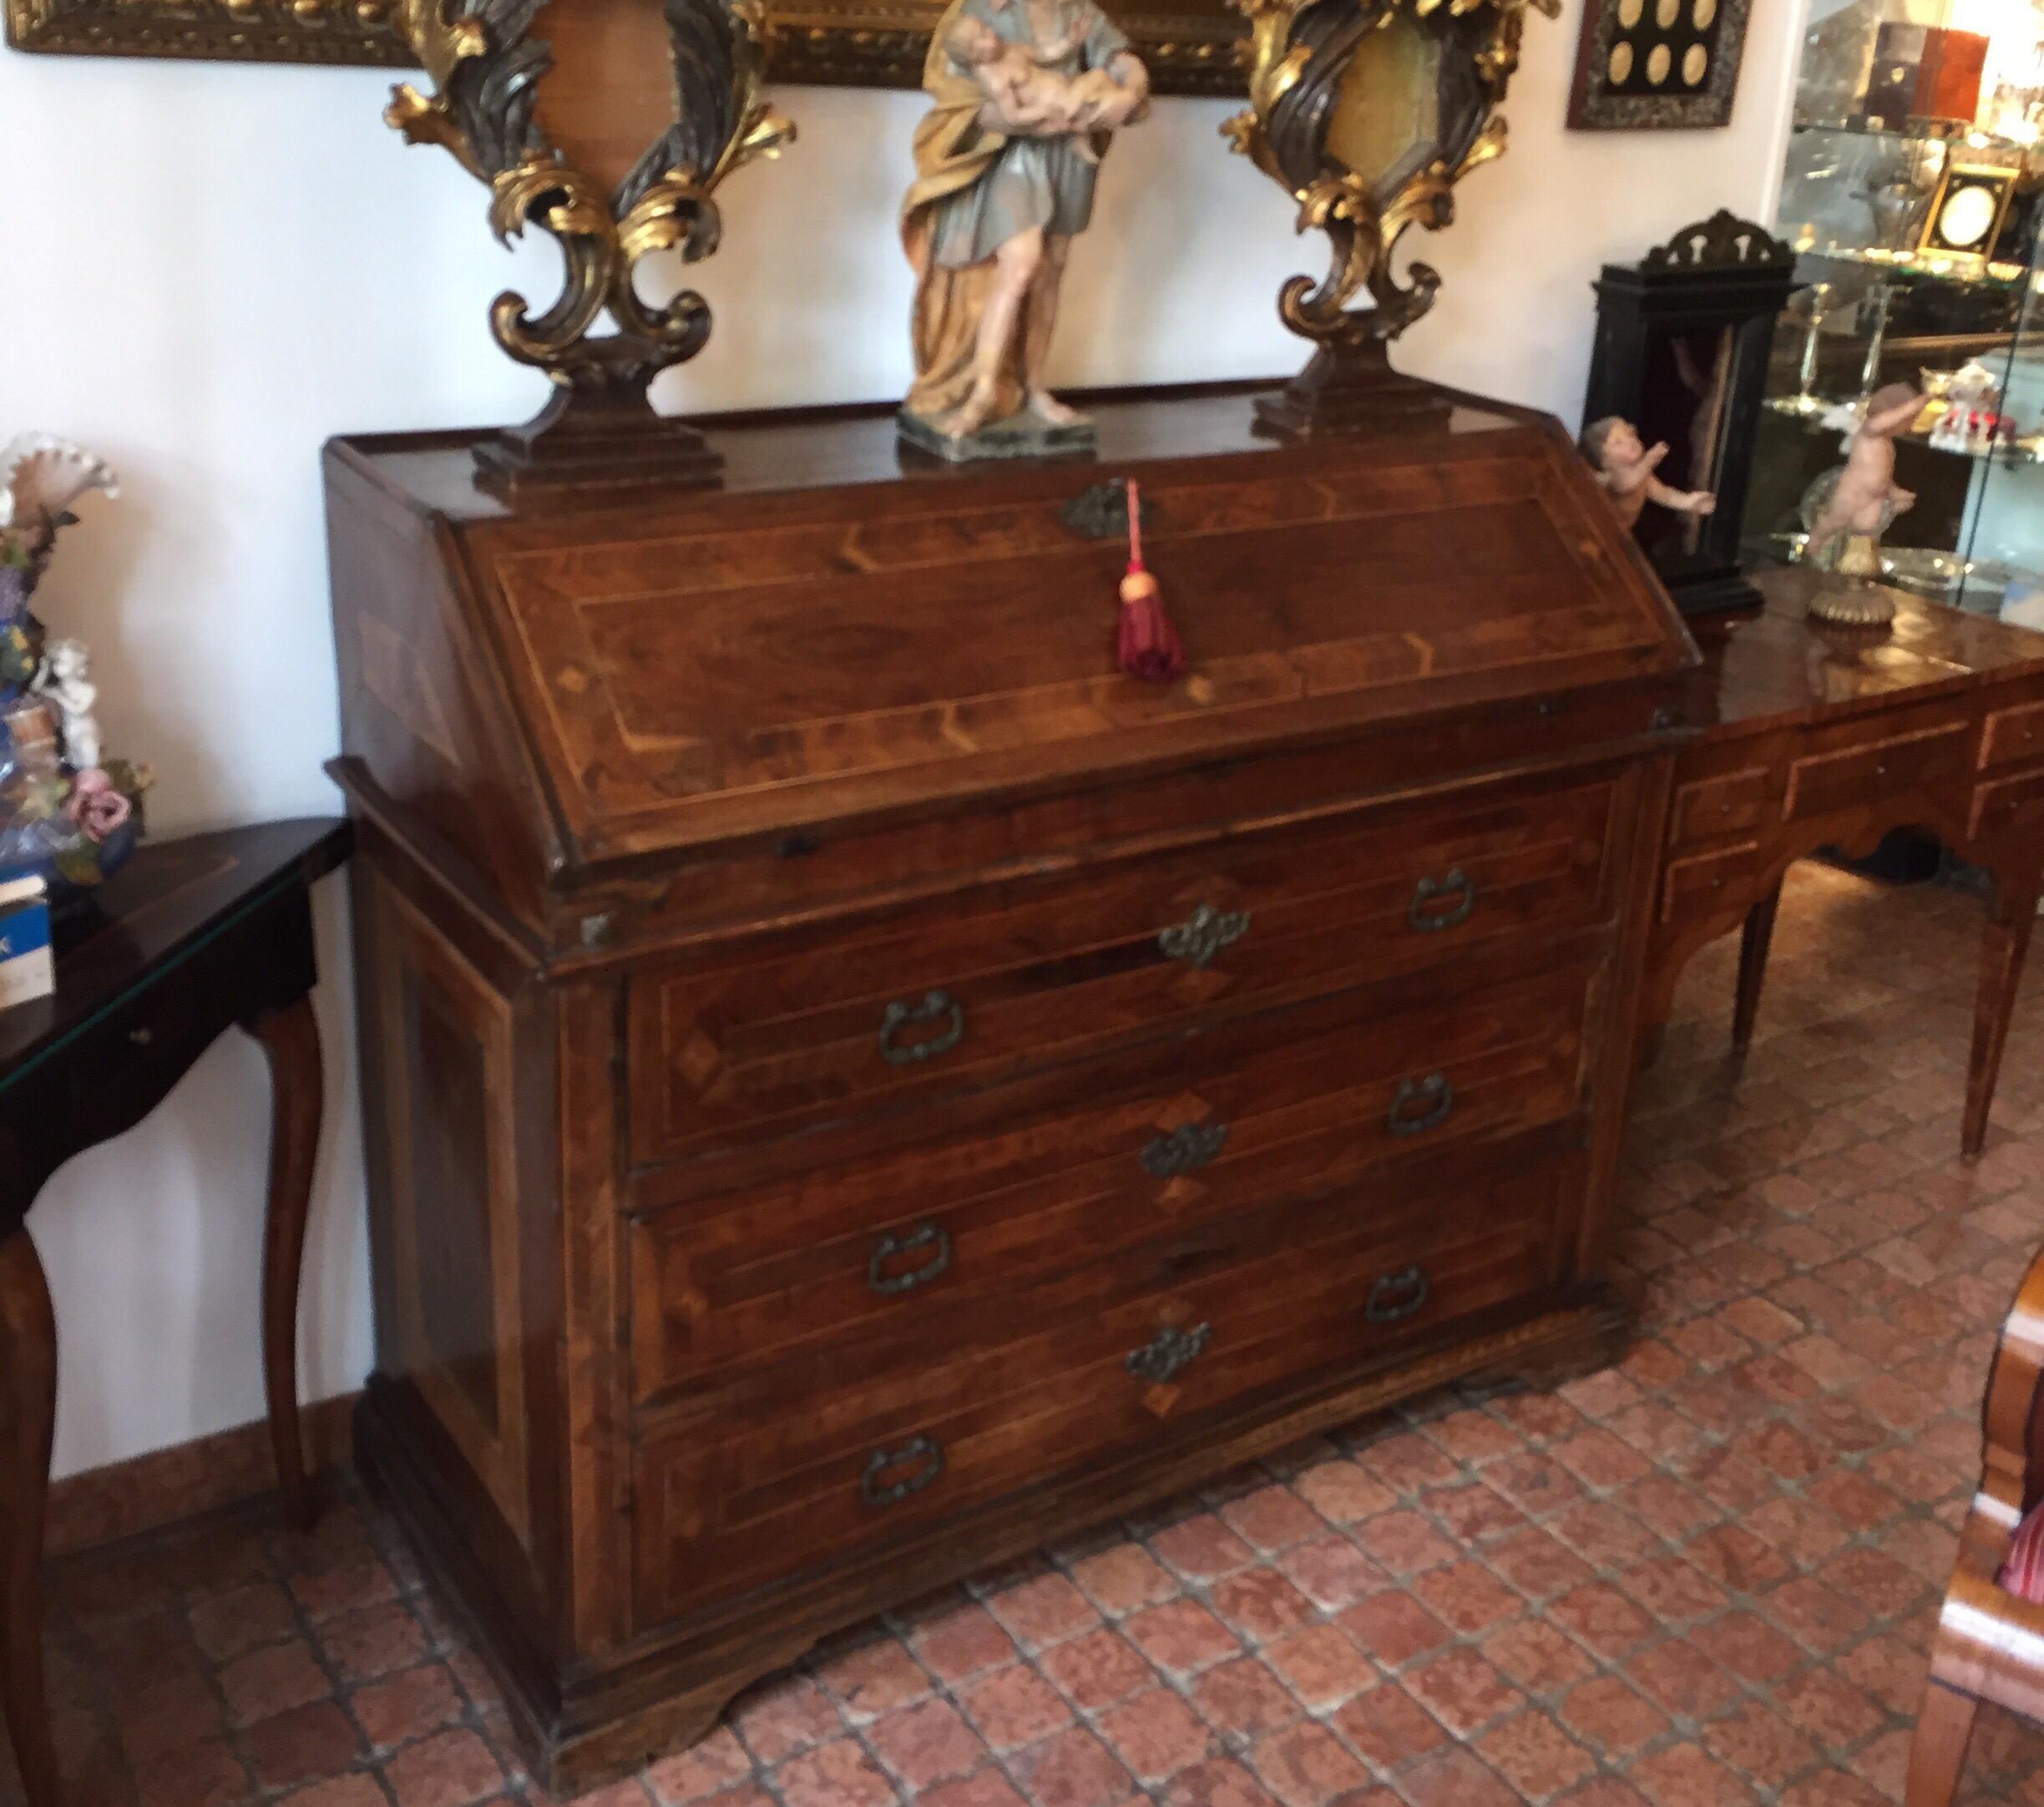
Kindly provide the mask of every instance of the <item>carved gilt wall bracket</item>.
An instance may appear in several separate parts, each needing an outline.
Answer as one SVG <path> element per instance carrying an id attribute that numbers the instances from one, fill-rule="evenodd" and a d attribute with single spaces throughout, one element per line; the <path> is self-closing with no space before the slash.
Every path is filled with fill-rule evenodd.
<path id="1" fill-rule="evenodd" d="M 557 387 L 554 400 L 537 420 L 478 454 L 488 471 L 510 482 L 541 474 L 583 483 L 713 474 L 716 463 L 696 435 L 654 414 L 645 392 L 653 377 L 701 351 L 711 331 L 708 304 L 690 288 L 656 306 L 637 293 L 635 275 L 645 257 L 671 251 L 691 264 L 716 250 L 721 226 L 714 191 L 733 170 L 791 142 L 793 126 L 756 98 L 763 66 L 758 0 L 586 0 L 545 40 L 534 31 L 546 0 L 482 0 L 458 13 L 445 0 L 401 0 L 400 24 L 435 91 L 399 84 L 385 118 L 412 143 L 440 144 L 491 189 L 489 225 L 503 243 L 536 225 L 556 240 L 565 264 L 560 296 L 537 315 L 518 293 L 502 294 L 491 308 L 494 336 L 509 357 L 546 372 Z M 659 57 L 667 70 L 613 68 L 620 47 Z M 606 311 L 616 330 L 596 332 Z"/>
<path id="2" fill-rule="evenodd" d="M 1470 172 L 1502 154 L 1507 131 L 1499 108 L 1517 64 L 1526 5 L 1556 16 L 1560 0 L 1237 0 L 1251 26 L 1250 108 L 1223 124 L 1224 136 L 1296 200 L 1298 230 L 1325 232 L 1332 260 L 1325 277 L 1293 276 L 1278 297 L 1284 323 L 1319 347 L 1299 379 L 1259 411 L 1267 428 L 1293 434 L 1366 425 L 1394 402 L 1424 402 L 1434 392 L 1391 372 L 1385 347 L 1430 308 L 1440 283 L 1435 270 L 1415 260 L 1402 283 L 1393 271 L 1393 252 L 1409 226 L 1439 230 L 1453 220 L 1455 188 Z M 1366 291 L 1374 306 L 1350 307 Z"/>

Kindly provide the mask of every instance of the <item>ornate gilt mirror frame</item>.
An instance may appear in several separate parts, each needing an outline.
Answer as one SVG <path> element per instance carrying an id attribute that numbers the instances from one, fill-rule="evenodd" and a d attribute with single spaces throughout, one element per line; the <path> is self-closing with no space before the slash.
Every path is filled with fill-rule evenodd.
<path id="1" fill-rule="evenodd" d="M 402 33 L 399 0 L 3 0 L 8 42 L 18 49 L 60 53 L 410 68 L 417 64 Z M 943 0 L 768 0 L 765 20 L 771 80 L 783 82 L 913 89 L 919 86 L 928 38 L 943 10 Z M 1131 35 L 1160 93 L 1232 94 L 1242 92 L 1242 19 L 1225 0 L 1105 0 L 1107 9 Z"/>

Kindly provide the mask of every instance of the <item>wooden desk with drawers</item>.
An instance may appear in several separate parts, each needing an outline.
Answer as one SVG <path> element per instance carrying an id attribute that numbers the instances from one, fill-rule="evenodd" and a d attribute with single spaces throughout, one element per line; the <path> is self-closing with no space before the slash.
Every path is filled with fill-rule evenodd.
<path id="1" fill-rule="evenodd" d="M 1104 403 L 1097 458 L 953 468 L 900 448 L 886 409 L 785 415 L 716 426 L 721 487 L 503 506 L 474 487 L 470 439 L 437 434 L 341 442 L 326 462 L 348 790 L 361 833 L 356 915 L 379 1347 L 360 1450 L 493 1656 L 539 1773 L 562 1795 L 706 1730 L 733 1691 L 843 1624 L 1399 1397 L 1460 1376 L 1599 1359 L 1623 1324 L 1603 1253 L 1662 820 L 1693 647 L 1556 423 L 1466 401 L 1382 438 L 1287 446 L 1256 435 L 1248 394 L 1176 392 Z M 1129 476 L 1141 479 L 1148 553 L 1193 659 L 1176 685 L 1137 684 L 1111 660 Z"/>
<path id="2" fill-rule="evenodd" d="M 1827 846 L 1863 855 L 1892 828 L 1920 825 L 1996 879 L 1986 925 L 1961 1141 L 1968 1157 L 1980 1153 L 2044 871 L 2044 635 L 1898 595 L 1899 614 L 1889 635 L 1825 628 L 1804 612 L 1818 574 L 1779 568 L 1756 577 L 1768 600 L 1763 611 L 1690 623 L 1705 660 L 1684 714 L 1703 733 L 1679 753 L 1642 1006 L 1649 1045 L 1665 1020 L 1679 972 L 1698 948 L 1727 933 L 1743 930 L 1733 1039 L 1743 1049 L 1753 1033 L 1782 879 L 1789 863 Z"/>

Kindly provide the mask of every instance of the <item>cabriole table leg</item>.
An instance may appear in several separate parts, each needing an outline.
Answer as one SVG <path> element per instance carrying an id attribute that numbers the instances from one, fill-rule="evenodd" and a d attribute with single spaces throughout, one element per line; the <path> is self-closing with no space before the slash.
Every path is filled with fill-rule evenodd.
<path id="1" fill-rule="evenodd" d="M 61 1807 L 58 1767 L 50 1729 L 43 1670 L 43 1625 L 40 1575 L 54 1420 L 56 1352 L 53 1310 L 42 1263 L 25 1227 L 0 1243 L 0 1698 L 30 1807 Z"/>
<path id="2" fill-rule="evenodd" d="M 266 1400 L 279 1484 L 290 1522 L 300 1530 L 310 1527 L 314 1516 L 304 1456 L 297 1390 L 296 1336 L 302 1257 L 323 1104 L 323 1062 L 316 1021 L 309 995 L 286 1007 L 246 1020 L 242 1027 L 266 1049 L 272 1073 L 273 1111 L 262 1292 L 263 1354 Z"/>

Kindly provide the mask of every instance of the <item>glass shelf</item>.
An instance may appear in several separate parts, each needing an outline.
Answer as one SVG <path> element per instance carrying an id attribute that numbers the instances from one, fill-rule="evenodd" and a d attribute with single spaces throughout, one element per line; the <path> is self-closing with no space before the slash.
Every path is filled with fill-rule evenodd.
<path id="1" fill-rule="evenodd" d="M 1911 444 L 1947 457 L 1999 462 L 2011 468 L 2044 463 L 2044 429 L 1982 450 L 1935 443 L 1926 432 L 1913 432 L 1896 436 L 1897 444 Z M 1767 409 L 1806 423 L 1812 431 L 1824 431 L 1823 417 L 1834 408 L 1846 404 L 1819 396 L 1798 394 L 1767 398 Z"/>
<path id="2" fill-rule="evenodd" d="M 1793 119 L 1791 130 L 1796 133 L 1826 132 L 1904 143 L 1963 144 L 1968 149 L 1997 153 L 2018 159 L 2036 148 L 2036 144 L 1982 131 L 1969 122 L 1923 119 L 1913 119 L 1900 128 L 1863 116 L 1798 117 Z"/>
<path id="3" fill-rule="evenodd" d="M 1986 286 L 2016 287 L 2027 280 L 2033 293 L 2044 294 L 2044 271 L 2033 271 L 2024 264 L 1910 251 L 1796 242 L 1794 246 L 1799 256 L 1845 262 L 1894 275 L 1978 287 Z"/>
<path id="4" fill-rule="evenodd" d="M 1799 284 L 1774 334 L 1740 538 L 1754 557 L 1799 559 L 1803 502 L 1813 483 L 1844 462 L 1841 435 L 1824 425 L 1834 407 L 1897 384 L 1943 400 L 1949 375 L 1968 365 L 1985 371 L 2017 437 L 1981 451 L 1935 444 L 1920 431 L 1897 440 L 1900 484 L 1915 497 L 1886 531 L 1880 554 L 1890 580 L 1925 596 L 1982 612 L 2044 595 L 2044 0 L 1829 0 L 1808 13 L 1773 230 L 1795 250 Z"/>

